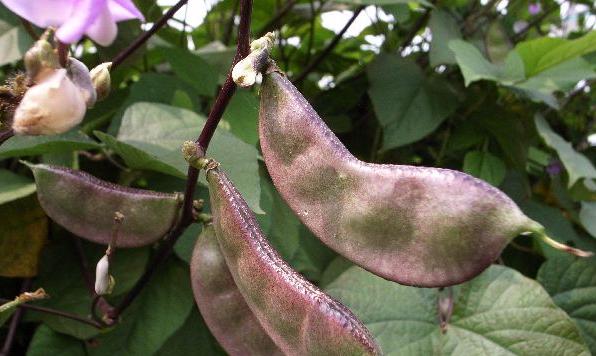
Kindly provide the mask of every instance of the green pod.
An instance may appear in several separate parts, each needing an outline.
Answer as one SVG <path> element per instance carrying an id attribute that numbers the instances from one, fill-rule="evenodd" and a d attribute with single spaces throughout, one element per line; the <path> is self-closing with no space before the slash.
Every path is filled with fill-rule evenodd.
<path id="1" fill-rule="evenodd" d="M 431 287 L 446 286 L 461 283 L 474 277 L 495 261 L 507 244 L 516 236 L 526 233 L 537 233 L 548 243 L 561 247 L 544 235 L 544 228 L 538 223 L 526 217 L 513 201 L 499 190 L 483 181 L 458 171 L 436 168 L 366 163 L 355 158 L 325 124 L 307 101 L 285 76 L 271 67 L 264 75 L 260 96 L 259 135 L 263 157 L 274 184 L 284 199 L 305 225 L 329 247 L 366 269 L 387 279 L 408 285 Z"/>
<path id="2" fill-rule="evenodd" d="M 262 327 L 248 306 L 235 283 L 226 263 L 217 241 L 213 225 L 209 224 L 205 226 L 195 245 L 190 265 L 191 271 L 191 281 L 196 303 L 209 329 L 227 353 L 233 356 L 250 355 L 283 355 Z"/>
<path id="3" fill-rule="evenodd" d="M 114 228 L 118 229 L 117 247 L 137 247 L 152 244 L 165 235 L 177 218 L 180 208 L 180 194 L 168 194 L 120 186 L 100 180 L 87 173 L 62 167 L 43 164 L 28 164 L 33 173 L 36 182 L 38 198 L 42 207 L 50 218 L 74 234 L 93 242 L 106 245 L 110 243 Z M 114 215 L 117 211 L 123 214 L 124 218 L 120 225 L 115 227 Z"/>
<path id="4" fill-rule="evenodd" d="M 234 280 L 248 305 L 266 332 L 284 353 L 290 355 L 378 355 L 380 351 L 374 339 L 364 325 L 344 306 L 330 297 L 293 270 L 270 245 L 261 230 L 253 214 L 242 197 L 224 173 L 216 168 L 207 170 L 213 221 L 218 241 Z"/>

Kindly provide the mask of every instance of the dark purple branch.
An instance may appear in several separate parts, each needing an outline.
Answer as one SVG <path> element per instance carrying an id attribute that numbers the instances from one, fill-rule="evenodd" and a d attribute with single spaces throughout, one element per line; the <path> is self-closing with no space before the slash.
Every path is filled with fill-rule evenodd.
<path id="1" fill-rule="evenodd" d="M 299 83 L 301 82 L 327 57 L 339 43 L 345 33 L 355 20 L 360 13 L 366 6 L 360 6 L 354 11 L 353 15 L 340 31 L 320 54 L 299 74 L 296 77 L 293 81 L 295 83 Z"/>
<path id="2" fill-rule="evenodd" d="M 69 50 L 69 46 L 66 44 L 60 41 L 58 41 L 57 45 L 57 49 L 59 60 L 59 62 L 62 67 L 66 67 L 67 66 Z"/>
<path id="3" fill-rule="evenodd" d="M 13 129 L 8 129 L 8 130 L 0 132 L 0 145 L 4 143 L 5 141 L 14 136 L 14 132 Z"/>
<path id="4" fill-rule="evenodd" d="M 25 310 L 19 308 L 13 313 L 12 317 L 8 332 L 1 351 L 0 356 L 6 356 L 10 355 L 10 351 L 16 335 L 17 328 L 21 321 Z M 29 277 L 23 281 L 21 288 L 20 294 L 27 292 L 31 288 L 32 281 Z M 12 300 L 0 300 L 0 304 L 3 304 Z"/>
<path id="5" fill-rule="evenodd" d="M 112 63 L 111 70 L 113 70 L 117 67 L 127 58 L 146 42 L 152 36 L 167 23 L 167 22 L 180 8 L 186 4 L 188 0 L 181 0 L 167 11 L 149 30 L 145 32 L 140 36 L 129 46 L 122 51 L 113 58 Z"/>
<path id="6" fill-rule="evenodd" d="M 21 312 L 26 309 L 29 310 L 41 312 L 66 318 L 80 322 L 91 326 L 100 329 L 105 326 L 98 322 L 88 318 L 81 316 L 69 313 L 54 309 L 38 306 L 30 304 L 22 304 L 17 306 L 17 310 L 14 315 L 13 320 L 19 311 Z M 3 298 L 0 298 L 0 303 L 8 302 L 11 300 Z M 4 356 L 5 354 L 3 349 L 3 353 L 0 355 Z"/>
<path id="7" fill-rule="evenodd" d="M 152 259 L 144 273 L 135 285 L 123 299 L 114 311 L 107 316 L 116 321 L 121 314 L 134 300 L 140 293 L 158 268 L 170 255 L 176 242 L 188 226 L 194 221 L 193 214 L 193 198 L 198 178 L 199 172 L 196 168 L 189 166 L 184 197 L 182 216 L 178 222 L 166 236 L 163 243 Z M 231 77 L 231 70 L 235 64 L 249 53 L 250 41 L 250 23 L 252 11 L 252 0 L 241 0 L 240 7 L 240 22 L 238 30 L 238 37 L 236 54 L 226 80 L 219 93 L 199 137 L 196 141 L 203 153 L 207 151 L 209 144 L 217 126 L 235 90 L 236 86 Z"/>
<path id="8" fill-rule="evenodd" d="M 37 41 L 39 38 L 31 23 L 23 18 L 21 18 L 21 22 L 25 30 L 33 40 Z"/>

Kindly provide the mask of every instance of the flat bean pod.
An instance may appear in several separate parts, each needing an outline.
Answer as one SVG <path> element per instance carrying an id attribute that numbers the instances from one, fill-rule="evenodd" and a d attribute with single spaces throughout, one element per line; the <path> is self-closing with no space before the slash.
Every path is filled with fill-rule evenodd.
<path id="1" fill-rule="evenodd" d="M 275 186 L 285 200 L 306 226 L 329 247 L 368 270 L 380 276 L 403 284 L 430 287 L 453 285 L 470 279 L 482 271 L 496 259 L 509 241 L 520 234 L 532 232 L 541 235 L 548 243 L 559 246 L 547 238 L 541 225 L 525 216 L 513 201 L 499 190 L 483 181 L 458 171 L 437 168 L 365 163 L 353 156 L 326 125 L 307 101 L 285 76 L 272 66 L 264 75 L 261 91 L 259 126 L 260 142 L 264 159 Z"/>
<path id="2" fill-rule="evenodd" d="M 177 218 L 180 208 L 180 198 L 178 194 L 168 194 L 119 186 L 99 179 L 87 173 L 62 167 L 42 164 L 29 164 L 36 181 L 38 198 L 42 207 L 50 218 L 74 234 L 94 242 L 105 245 L 109 244 L 114 226 L 114 213 L 119 212 L 125 216 L 118 230 L 117 247 L 135 247 L 149 245 L 160 239 L 170 228 Z"/>
<path id="3" fill-rule="evenodd" d="M 247 303 L 267 333 L 284 353 L 290 355 L 373 355 L 380 354 L 379 348 L 365 326 L 344 306 L 327 295 L 309 282 L 291 268 L 270 245 L 258 225 L 254 216 L 241 196 L 225 174 L 215 167 L 207 170 L 213 221 L 218 241 L 234 280 Z"/>
<path id="4" fill-rule="evenodd" d="M 195 300 L 204 319 L 212 333 L 226 351 L 232 356 L 239 355 L 283 355 L 264 330 L 246 303 L 235 282 L 227 266 L 225 259 L 219 247 L 212 224 L 207 224 L 196 241 L 191 261 L 191 279 Z"/>

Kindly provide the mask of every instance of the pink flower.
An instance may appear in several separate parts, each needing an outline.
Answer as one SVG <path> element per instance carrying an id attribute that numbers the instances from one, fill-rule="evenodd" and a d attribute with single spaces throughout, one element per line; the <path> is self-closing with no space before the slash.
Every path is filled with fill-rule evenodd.
<path id="1" fill-rule="evenodd" d="M 37 26 L 44 28 L 52 26 L 57 28 L 56 36 L 64 43 L 74 43 L 78 41 L 85 35 L 104 47 L 110 45 L 115 39 L 117 32 L 116 22 L 137 18 L 144 21 L 143 16 L 131 0 L 0 0 L 9 9 Z"/>

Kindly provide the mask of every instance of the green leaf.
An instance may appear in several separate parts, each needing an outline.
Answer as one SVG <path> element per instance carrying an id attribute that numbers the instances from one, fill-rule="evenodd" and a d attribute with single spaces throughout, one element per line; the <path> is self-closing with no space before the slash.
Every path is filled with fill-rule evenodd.
<path id="1" fill-rule="evenodd" d="M 117 133 L 126 110 L 135 103 L 140 102 L 152 102 L 173 105 L 180 102 L 180 93 L 185 92 L 191 100 L 193 108 L 200 108 L 201 104 L 199 94 L 193 86 L 186 82 L 181 80 L 175 76 L 155 73 L 146 73 L 141 75 L 140 79 L 131 86 L 129 96 L 111 122 L 108 132 L 113 135 Z M 187 109 L 188 103 L 183 101 L 183 106 Z"/>
<path id="2" fill-rule="evenodd" d="M 208 64 L 205 60 L 189 51 L 180 48 L 172 47 L 162 48 L 158 51 L 170 64 L 176 76 L 193 87 L 200 95 L 211 97 L 215 95 L 218 82 L 218 75 L 212 66 Z"/>
<path id="3" fill-rule="evenodd" d="M 256 145 L 258 141 L 258 124 L 259 100 L 253 92 L 245 90 L 237 90 L 227 107 L 222 118 L 230 126 L 229 131 L 245 142 L 252 145 Z"/>
<path id="4" fill-rule="evenodd" d="M 0 204 L 2 204 L 21 198 L 28 196 L 36 191 L 35 183 L 31 180 L 22 176 L 16 174 L 8 170 L 0 169 Z"/>
<path id="5" fill-rule="evenodd" d="M 367 69 L 370 85 L 369 93 L 377 116 L 384 130 L 384 137 L 383 146 L 385 150 L 405 145 L 421 139 L 435 130 L 457 106 L 457 99 L 443 80 L 427 78 L 415 63 L 390 55 L 380 55 Z"/>
<path id="6" fill-rule="evenodd" d="M 49 327 L 43 324 L 37 328 L 29 345 L 26 356 L 43 356 L 50 355 L 73 356 L 85 356 L 84 342 L 75 338 L 54 331 Z"/>
<path id="7" fill-rule="evenodd" d="M 358 267 L 351 267 L 327 287 L 326 291 L 344 303 L 360 318 L 373 334 L 387 355 L 562 355 L 589 355 L 576 327 L 567 314 L 558 308 L 539 284 L 506 267 L 493 265 L 475 279 L 453 288 L 454 302 L 453 313 L 444 334 L 440 331 L 437 312 L 437 289 L 425 289 L 403 286 L 380 278 Z"/>
<path id="8" fill-rule="evenodd" d="M 432 41 L 429 55 L 430 59 L 430 63 L 432 67 L 442 64 L 455 64 L 456 60 L 454 54 L 448 46 L 449 41 L 462 38 L 458 23 L 456 21 L 448 12 L 438 9 L 434 9 L 431 14 L 429 25 L 432 35 Z"/>
<path id="9" fill-rule="evenodd" d="M 55 239 L 45 247 L 40 267 L 40 274 L 36 280 L 36 286 L 44 288 L 51 298 L 38 303 L 40 305 L 84 316 L 89 315 L 91 308 L 92 299 L 80 271 L 80 266 L 77 260 L 77 252 L 71 237 L 65 238 Z M 116 280 L 113 295 L 118 296 L 129 290 L 143 273 L 149 257 L 149 248 L 139 248 L 135 249 L 120 249 L 115 252 L 110 271 Z M 34 316 L 56 331 L 82 339 L 86 339 L 98 334 L 99 330 L 65 318 L 43 313 L 39 313 Z M 93 268 L 104 253 L 106 247 L 93 244 L 85 244 L 85 253 L 90 264 Z"/>
<path id="10" fill-rule="evenodd" d="M 467 173 L 484 180 L 495 186 L 499 186 L 505 177 L 506 169 L 505 165 L 501 159 L 488 152 L 482 151 L 470 151 L 464 156 L 463 170 Z"/>
<path id="11" fill-rule="evenodd" d="M 547 95 L 556 91 L 561 91 L 565 92 L 573 89 L 580 80 L 587 80 L 596 77 L 596 73 L 585 59 L 581 58 L 577 58 L 562 63 L 543 71 L 536 75 L 522 82 L 516 83 L 514 87 L 527 91 L 536 93 L 539 95 Z"/>
<path id="12" fill-rule="evenodd" d="M 63 134 L 48 136 L 14 136 L 0 146 L 0 159 L 15 157 L 38 155 L 42 154 L 62 152 L 68 152 L 78 150 L 98 149 L 101 146 L 79 131 L 74 130 Z"/>
<path id="13" fill-rule="evenodd" d="M 22 26 L 17 16 L 11 12 L 0 3 L 0 48 L 3 48 L 0 52 L 0 66 L 20 60 L 28 49 L 32 46 L 33 42 Z"/>
<path id="14" fill-rule="evenodd" d="M 123 117 L 121 126 L 116 140 L 108 135 L 95 133 L 101 140 L 120 155 L 131 168 L 152 170 L 176 176 L 182 178 L 186 177 L 188 166 L 180 151 L 182 144 L 185 140 L 194 140 L 207 119 L 197 114 L 187 110 L 156 103 L 135 103 L 126 110 Z M 243 142 L 230 133 L 223 130 L 217 130 L 209 147 L 208 155 L 221 163 L 223 168 L 229 175 L 239 190 L 256 213 L 262 213 L 259 204 L 260 190 L 258 172 L 257 152 L 256 148 Z"/>
<path id="15" fill-rule="evenodd" d="M 573 40 L 569 40 L 558 38 L 544 37 L 522 42 L 517 45 L 515 50 L 519 53 L 523 60 L 527 76 L 530 77 L 571 59 L 596 51 L 596 31 L 592 31 L 581 37 Z"/>
<path id="16" fill-rule="evenodd" d="M 596 202 L 581 202 L 581 208 L 579 216 L 581 222 L 584 228 L 594 237 L 596 237 Z"/>
<path id="17" fill-rule="evenodd" d="M 547 260 L 541 267 L 538 273 L 537 279 L 545 288 L 558 306 L 567 312 L 577 325 L 592 354 L 596 354 L 596 259 L 592 258 L 588 259 L 578 258 L 566 255 L 561 255 L 556 258 Z"/>
<path id="18" fill-rule="evenodd" d="M 326 266 L 336 254 L 322 244 L 300 221 L 295 214 L 288 206 L 263 172 L 261 183 L 262 188 L 261 205 L 266 214 L 257 216 L 263 230 L 271 243 L 286 261 L 296 270 L 312 281 L 319 280 Z"/>
<path id="19" fill-rule="evenodd" d="M 182 262 L 172 259 L 159 269 L 154 277 L 124 314 L 122 322 L 115 328 L 108 332 L 97 337 L 98 347 L 87 346 L 88 354 L 92 356 L 123 354 L 134 356 L 151 355 L 155 354 L 178 329 L 184 324 L 193 308 L 194 301 L 189 282 L 190 278 L 188 266 Z"/>
<path id="20" fill-rule="evenodd" d="M 188 263 L 190 263 L 195 244 L 198 237 L 202 230 L 202 224 L 196 223 L 188 227 L 180 237 L 176 243 L 174 247 L 174 251 L 179 258 Z"/>
<path id="21" fill-rule="evenodd" d="M 453 40 L 449 42 L 448 47 L 454 52 L 456 60 L 462 72 L 466 86 L 475 81 L 482 80 L 490 80 L 498 82 L 505 85 L 510 85 L 516 82 L 524 79 L 524 67 L 520 56 L 514 51 L 509 52 L 505 59 L 503 66 L 496 65 L 488 61 L 474 45 L 462 40 Z"/>
<path id="22" fill-rule="evenodd" d="M 572 187 L 575 183 L 581 179 L 596 179 L 596 169 L 587 157 L 575 151 L 572 145 L 552 130 L 548 123 L 541 115 L 537 114 L 534 118 L 535 124 L 538 132 L 547 145 L 556 151 L 569 176 L 568 186 Z"/>
<path id="23" fill-rule="evenodd" d="M 211 334 L 202 317 L 197 308 L 193 308 L 185 323 L 165 342 L 161 348 L 155 355 L 158 356 L 184 355 L 205 355 L 214 356 L 216 355 L 225 356 L 226 354 Z"/>

